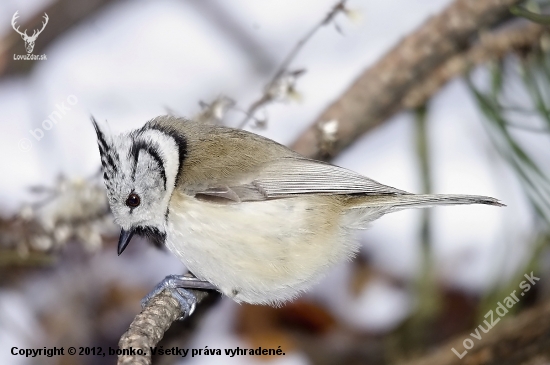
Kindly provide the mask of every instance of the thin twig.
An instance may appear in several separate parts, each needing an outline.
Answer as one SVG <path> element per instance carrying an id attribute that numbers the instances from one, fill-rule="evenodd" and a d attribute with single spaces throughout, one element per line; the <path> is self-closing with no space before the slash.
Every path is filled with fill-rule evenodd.
<path id="1" fill-rule="evenodd" d="M 319 29 L 331 23 L 332 21 L 340 12 L 345 11 L 345 4 L 348 0 L 340 0 L 325 17 L 322 21 L 314 26 L 304 37 L 300 39 L 291 51 L 283 61 L 279 67 L 271 81 L 267 84 L 269 85 L 273 84 L 282 76 L 299 53 L 303 47 L 315 34 Z"/>
<path id="2" fill-rule="evenodd" d="M 253 117 L 259 108 L 272 101 L 273 97 L 268 92 L 285 74 L 289 72 L 288 68 L 292 62 L 297 56 L 307 42 L 317 33 L 319 29 L 331 23 L 334 18 L 341 12 L 345 11 L 345 4 L 348 0 L 341 0 L 335 4 L 329 13 L 300 39 L 283 61 L 276 71 L 273 77 L 266 85 L 263 93 L 260 98 L 253 102 L 248 109 L 243 120 L 238 126 L 240 129 L 244 128 Z"/>
<path id="3" fill-rule="evenodd" d="M 510 12 L 515 15 L 521 17 L 525 18 L 533 22 L 540 24 L 546 25 L 550 25 L 550 15 L 547 15 L 534 13 L 521 6 L 517 5 L 519 6 L 514 6 L 510 8 Z"/>
<path id="4" fill-rule="evenodd" d="M 247 55 L 245 62 L 250 65 L 250 69 L 258 75 L 264 75 L 271 72 L 272 69 L 277 66 L 275 61 L 271 55 L 267 52 L 268 48 L 258 39 L 254 35 L 248 28 L 249 24 L 240 20 L 237 13 L 231 12 L 232 4 L 229 2 L 218 2 L 210 0 L 203 0 L 199 1 L 189 1 L 185 2 L 186 6 L 191 7 L 201 16 L 208 20 L 211 26 L 217 30 L 219 36 L 223 37 L 226 42 L 232 45 L 235 49 L 240 51 L 243 55 Z"/>

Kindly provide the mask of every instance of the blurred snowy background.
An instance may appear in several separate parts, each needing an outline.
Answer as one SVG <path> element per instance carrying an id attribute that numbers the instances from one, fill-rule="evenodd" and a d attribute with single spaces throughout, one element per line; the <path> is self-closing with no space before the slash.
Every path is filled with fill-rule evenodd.
<path id="1" fill-rule="evenodd" d="M 1 62 L 0 97 L 0 309 L 0 364 L 92 364 L 115 363 L 115 358 L 69 357 L 27 359 L 9 354 L 12 347 L 91 346 L 114 346 L 140 308 L 138 300 L 166 275 L 183 272 L 183 265 L 168 253 L 137 240 L 118 258 L 115 248 L 117 229 L 104 209 L 101 180 L 97 176 L 100 160 L 90 116 L 107 121 L 113 133 L 131 129 L 158 115 L 171 113 L 192 118 L 201 112 L 200 100 L 208 104 L 223 94 L 245 109 L 262 94 L 263 88 L 295 43 L 328 13 L 335 0 L 233 0 L 164 0 L 156 1 L 95 1 L 104 4 L 39 51 L 47 55 L 47 61 L 14 61 L 8 53 Z M 357 260 L 337 266 L 315 289 L 294 303 L 278 309 L 238 305 L 224 297 L 206 313 L 187 342 L 178 342 L 177 330 L 171 331 L 170 344 L 195 348 L 284 347 L 287 356 L 276 358 L 230 357 L 158 358 L 153 363 L 280 364 L 383 363 L 407 354 L 404 348 L 424 289 L 419 289 L 426 263 L 423 258 L 420 211 L 404 211 L 383 217 L 358 236 L 364 246 Z M 503 160 L 490 141 L 478 103 L 464 80 L 457 78 L 444 87 L 426 106 L 432 192 L 492 195 L 507 204 L 506 208 L 479 206 L 435 208 L 431 213 L 431 245 L 435 314 L 430 318 L 424 349 L 476 324 L 485 299 L 526 271 L 543 231 L 515 171 Z M 355 78 L 404 37 L 453 1 L 449 0 L 350 0 L 346 5 L 352 14 L 340 14 L 334 19 L 341 31 L 330 25 L 320 29 L 292 63 L 291 69 L 306 69 L 296 82 L 294 98 L 259 109 L 256 117 L 267 120 L 266 129 L 246 128 L 289 146 L 328 104 L 338 97 Z M 335 164 L 352 169 L 389 186 L 417 193 L 422 190 L 414 113 L 404 111 L 363 137 L 333 160 Z M 17 43 L 20 54 L 24 54 L 23 42 L 10 26 L 13 14 L 18 10 L 21 24 L 42 14 L 54 1 L 5 0 L 0 3 L 0 35 Z M 544 168 L 549 168 L 547 133 L 519 131 L 517 136 Z M 519 77 L 512 72 L 505 85 L 516 105 L 529 105 L 530 99 Z M 51 228 L 54 211 L 59 222 L 81 216 L 88 224 L 78 227 L 72 221 L 46 234 L 31 234 L 44 227 L 32 227 L 31 220 Z M 490 71 L 482 67 L 472 73 L 472 81 L 482 89 L 490 83 Z M 62 12 L 49 14 L 49 23 L 35 43 L 39 44 L 50 28 L 65 22 Z M 48 131 L 42 123 L 64 103 L 67 108 Z M 236 127 L 244 116 L 237 110 L 229 110 L 224 123 Z M 11 71 L 15 62 L 33 63 L 31 71 Z M 88 217 L 79 202 L 70 201 L 76 196 L 85 200 L 95 215 Z M 67 2 L 67 12 L 88 6 L 94 2 Z M 542 267 L 548 264 L 548 251 L 538 251 Z M 506 68 L 514 72 L 518 61 L 508 58 Z M 531 301 L 548 294 L 535 292 Z M 533 126 L 542 121 L 531 117 Z"/>

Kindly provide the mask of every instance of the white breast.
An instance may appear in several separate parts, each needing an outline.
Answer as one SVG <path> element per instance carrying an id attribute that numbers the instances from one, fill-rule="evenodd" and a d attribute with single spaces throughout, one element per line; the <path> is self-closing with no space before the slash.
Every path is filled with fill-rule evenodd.
<path id="1" fill-rule="evenodd" d="M 209 281 L 218 287 L 222 292 L 238 301 L 253 303 L 277 304 L 293 298 L 320 278 L 329 266 L 353 255 L 357 250 L 357 246 L 348 236 L 348 232 L 340 228 L 341 212 L 330 198 L 314 196 L 234 204 L 220 204 L 201 201 L 180 193 L 175 193 L 170 203 L 166 245 L 198 278 Z"/>

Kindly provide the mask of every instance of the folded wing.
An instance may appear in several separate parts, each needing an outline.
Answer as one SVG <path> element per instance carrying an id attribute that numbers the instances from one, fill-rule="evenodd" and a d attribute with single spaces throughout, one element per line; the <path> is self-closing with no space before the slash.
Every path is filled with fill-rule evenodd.
<path id="1" fill-rule="evenodd" d="M 237 202 L 256 201 L 286 198 L 307 194 L 350 194 L 373 195 L 409 195 L 410 193 L 387 186 L 349 170 L 319 161 L 295 157 L 283 157 L 267 164 L 252 176 L 239 184 L 225 184 L 217 182 L 207 189 L 196 194 L 200 198 L 232 201 Z"/>

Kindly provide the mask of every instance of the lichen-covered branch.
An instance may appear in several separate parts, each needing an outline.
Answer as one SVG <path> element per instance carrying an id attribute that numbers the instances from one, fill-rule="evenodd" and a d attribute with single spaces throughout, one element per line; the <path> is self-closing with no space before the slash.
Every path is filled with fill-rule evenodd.
<path id="1" fill-rule="evenodd" d="M 319 139 L 318 124 L 332 120 L 338 120 L 338 139 L 333 147 L 334 154 L 348 146 L 363 133 L 380 124 L 401 108 L 403 98 L 434 71 L 454 56 L 469 48 L 471 40 L 483 29 L 492 27 L 510 16 L 509 8 L 521 2 L 520 0 L 457 0 L 439 15 L 430 19 L 416 31 L 406 37 L 377 63 L 362 73 L 350 87 L 318 117 L 312 125 L 297 139 L 292 148 L 303 155 L 314 158 L 323 157 L 323 152 L 319 148 Z"/>
<path id="2" fill-rule="evenodd" d="M 119 342 L 119 348 L 121 351 L 133 349 L 133 354 L 123 354 L 118 357 L 118 365 L 151 365 L 151 347 L 155 347 L 175 320 L 181 316 L 182 311 L 178 302 L 169 292 L 165 290 L 151 300 L 141 313 L 137 315 L 131 324 L 127 332 L 123 334 Z M 197 297 L 197 303 L 200 303 L 209 293 L 205 291 L 195 290 L 189 290 Z"/>

